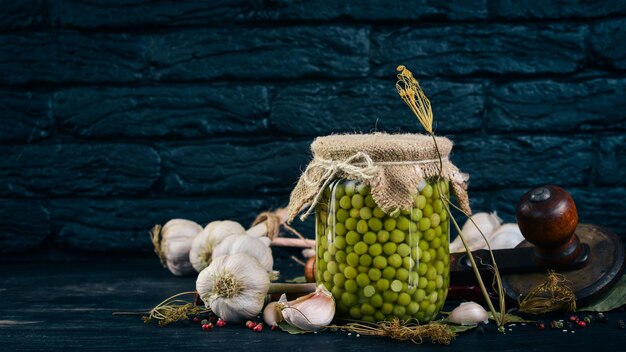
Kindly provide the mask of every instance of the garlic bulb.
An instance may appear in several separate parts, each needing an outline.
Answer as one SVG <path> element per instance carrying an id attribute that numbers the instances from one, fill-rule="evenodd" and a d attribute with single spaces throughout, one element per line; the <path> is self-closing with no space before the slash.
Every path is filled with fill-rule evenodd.
<path id="1" fill-rule="evenodd" d="M 189 254 L 194 238 L 202 231 L 202 227 L 198 224 L 192 221 L 183 219 L 172 219 L 163 226 L 155 225 L 151 233 L 153 243 L 155 252 L 159 257 L 164 267 L 167 267 L 173 274 L 178 276 L 193 273 L 194 269 L 190 263 Z"/>
<path id="2" fill-rule="evenodd" d="M 225 221 L 214 221 L 208 224 L 194 240 L 191 246 L 191 250 L 189 253 L 189 259 L 195 270 L 199 272 L 208 266 L 211 262 L 213 251 L 218 244 L 228 236 L 246 233 L 245 229 L 237 222 L 227 220 Z"/>
<path id="3" fill-rule="evenodd" d="M 266 305 L 263 311 L 263 318 L 266 324 L 271 327 L 276 326 L 283 321 L 282 315 L 277 305 L 277 302 L 271 302 Z"/>
<path id="4" fill-rule="evenodd" d="M 489 241 L 491 249 L 507 249 L 514 248 L 520 243 L 524 240 L 524 238 L 519 227 L 516 223 L 507 223 L 499 227 L 491 236 Z"/>
<path id="5" fill-rule="evenodd" d="M 481 246 L 485 244 L 484 240 L 480 232 L 482 232 L 489 241 L 490 236 L 500 225 L 502 221 L 495 212 L 491 213 L 477 213 L 471 216 L 471 218 L 466 221 L 462 228 L 462 235 L 471 251 L 481 248 Z M 450 253 L 461 252 L 465 252 L 465 248 L 459 235 L 450 244 Z"/>
<path id="6" fill-rule="evenodd" d="M 319 285 L 315 292 L 309 294 L 298 298 L 292 301 L 287 301 L 285 293 L 282 295 L 277 305 L 285 322 L 304 331 L 316 331 L 324 328 L 333 320 L 335 313 L 335 302 L 330 292 L 326 289 L 324 285 Z"/>
<path id="7" fill-rule="evenodd" d="M 447 318 L 447 320 L 453 323 L 463 325 L 471 325 L 476 324 L 482 322 L 487 323 L 489 316 L 486 310 L 480 305 L 474 302 L 463 302 L 451 312 Z"/>
<path id="8" fill-rule="evenodd" d="M 200 272 L 196 281 L 196 290 L 206 306 L 221 318 L 229 322 L 237 322 L 255 317 L 263 309 L 264 301 L 270 285 L 270 279 L 266 270 L 250 255 L 243 253 L 239 253 L 232 255 L 215 257 L 209 266 Z"/>
<path id="9" fill-rule="evenodd" d="M 213 256 L 217 257 L 225 255 L 230 255 L 238 253 L 245 253 L 255 258 L 267 272 L 272 271 L 273 261 L 272 252 L 268 245 L 262 240 L 258 238 L 243 234 L 243 235 L 238 234 L 236 235 L 232 235 L 227 237 L 216 246 L 213 251 Z"/>

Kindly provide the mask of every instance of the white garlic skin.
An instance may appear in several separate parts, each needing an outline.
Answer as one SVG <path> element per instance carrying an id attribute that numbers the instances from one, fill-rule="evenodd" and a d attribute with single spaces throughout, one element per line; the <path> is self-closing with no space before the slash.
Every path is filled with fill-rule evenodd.
<path id="1" fill-rule="evenodd" d="M 238 235 L 232 235 L 225 238 L 213 249 L 213 256 L 217 257 L 225 255 L 230 255 L 238 253 L 245 253 L 255 258 L 267 272 L 272 271 L 273 261 L 272 251 L 263 240 L 253 236 L 237 234 Z"/>
<path id="2" fill-rule="evenodd" d="M 265 298 L 269 289 L 270 283 L 268 274 L 254 258 L 244 253 L 240 253 L 232 255 L 213 258 L 210 265 L 200 272 L 196 281 L 196 290 L 203 301 L 216 315 L 228 322 L 239 322 L 256 317 L 263 308 Z M 220 290 L 219 282 L 225 277 L 229 277 L 238 288 L 233 294 L 226 294 Z"/>
<path id="3" fill-rule="evenodd" d="M 486 245 L 481 233 L 489 240 L 492 233 L 501 225 L 502 221 L 495 212 L 491 213 L 477 213 L 471 216 L 464 224 L 461 232 L 471 252 L 472 251 L 480 248 L 484 245 Z M 450 244 L 450 253 L 465 252 L 465 248 L 459 235 Z"/>
<path id="4" fill-rule="evenodd" d="M 453 323 L 463 325 L 472 325 L 477 324 L 481 322 L 488 323 L 489 315 L 487 311 L 480 305 L 474 302 L 463 302 L 457 307 L 448 315 L 447 320 Z"/>
<path id="5" fill-rule="evenodd" d="M 489 240 L 491 249 L 509 249 L 514 248 L 525 239 L 523 236 L 519 227 L 516 223 L 508 223 L 501 226 L 491 235 L 491 239 Z"/>
<path id="6" fill-rule="evenodd" d="M 161 241 L 160 244 L 160 250 L 164 257 L 164 265 L 175 275 L 180 276 L 194 273 L 195 271 L 189 260 L 189 253 L 194 239 L 202 230 L 202 226 L 192 221 L 184 219 L 172 219 L 165 224 L 160 230 Z"/>
<path id="7" fill-rule="evenodd" d="M 225 221 L 214 221 L 208 224 L 194 240 L 189 253 L 189 259 L 194 269 L 198 272 L 200 272 L 210 264 L 214 248 L 225 238 L 232 235 L 241 234 L 246 234 L 245 229 L 237 222 L 227 220 Z"/>
<path id="8" fill-rule="evenodd" d="M 292 301 L 287 301 L 286 297 L 283 293 L 279 301 L 278 306 L 285 322 L 295 327 L 305 331 L 317 331 L 326 327 L 333 320 L 335 313 L 335 302 L 330 291 L 327 290 L 324 285 L 319 285 L 315 292 L 309 294 L 298 298 Z"/>

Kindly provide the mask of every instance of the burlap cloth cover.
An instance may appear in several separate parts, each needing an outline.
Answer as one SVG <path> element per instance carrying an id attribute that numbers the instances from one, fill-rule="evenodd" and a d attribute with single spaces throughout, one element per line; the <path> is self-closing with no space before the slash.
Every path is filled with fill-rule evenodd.
<path id="1" fill-rule="evenodd" d="M 375 133 L 373 134 L 356 134 L 334 135 L 316 138 L 311 145 L 313 158 L 301 176 L 291 194 L 289 208 L 289 223 L 308 206 L 307 210 L 301 217 L 302 221 L 313 211 L 316 204 L 320 201 L 324 190 L 333 180 L 340 179 L 360 180 L 370 186 L 373 199 L 380 208 L 387 213 L 410 208 L 413 202 L 413 197 L 422 179 L 438 175 L 440 163 L 432 136 L 417 134 L 395 134 Z M 454 143 L 445 137 L 436 137 L 443 164 L 441 177 L 450 180 L 451 190 L 457 199 L 461 208 L 466 212 L 471 213 L 467 192 L 467 174 L 463 174 L 447 159 Z"/>

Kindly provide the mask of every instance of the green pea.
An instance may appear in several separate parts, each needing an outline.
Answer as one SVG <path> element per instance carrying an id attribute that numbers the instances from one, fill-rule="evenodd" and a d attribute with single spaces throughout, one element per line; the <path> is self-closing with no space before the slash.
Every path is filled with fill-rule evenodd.
<path id="1" fill-rule="evenodd" d="M 436 237 L 431 241 L 430 245 L 432 249 L 436 249 L 440 248 L 441 244 L 441 241 L 439 237 Z"/>
<path id="2" fill-rule="evenodd" d="M 377 294 L 373 294 L 370 298 L 370 303 L 373 307 L 378 308 L 382 306 L 384 302 L 381 294 L 375 293 Z M 370 287 L 373 289 L 375 288 L 372 286 L 367 286 Z"/>
<path id="3" fill-rule="evenodd" d="M 361 306 L 361 310 L 362 314 L 367 315 L 373 315 L 375 312 L 375 310 L 373 306 L 367 303 L 363 303 Z"/>
<path id="4" fill-rule="evenodd" d="M 383 224 L 381 220 L 375 217 L 374 218 L 370 218 L 368 221 L 368 225 L 371 230 L 375 232 L 376 232 L 380 231 L 383 227 Z"/>
<path id="5" fill-rule="evenodd" d="M 333 275 L 333 284 L 338 287 L 343 288 L 346 280 L 345 281 L 345 276 L 341 273 L 337 273 Z"/>
<path id="6" fill-rule="evenodd" d="M 433 213 L 433 209 L 432 205 L 428 204 L 424 207 L 423 212 L 423 216 L 429 218 L 431 217 Z"/>
<path id="7" fill-rule="evenodd" d="M 379 280 L 382 274 L 381 270 L 377 268 L 370 268 L 368 271 L 368 276 L 372 281 L 376 281 Z"/>
<path id="8" fill-rule="evenodd" d="M 360 218 L 363 219 L 367 220 L 371 218 L 372 218 L 372 212 L 371 208 L 367 207 L 363 207 L 359 210 L 360 214 Z"/>
<path id="9" fill-rule="evenodd" d="M 343 236 L 345 235 L 347 231 L 344 224 L 342 223 L 335 223 L 335 234 L 338 236 Z"/>
<path id="10" fill-rule="evenodd" d="M 387 260 L 385 257 L 381 256 L 378 256 L 373 259 L 373 264 L 376 268 L 381 269 L 383 269 L 387 267 Z"/>
<path id="11" fill-rule="evenodd" d="M 436 286 L 436 282 L 433 280 L 429 280 L 427 286 L 425 290 L 427 294 L 429 294 L 433 292 L 435 290 Z"/>
<path id="12" fill-rule="evenodd" d="M 411 250 L 409 246 L 405 243 L 399 243 L 397 247 L 397 252 L 400 256 L 405 257 L 407 257 L 410 253 Z"/>
<path id="13" fill-rule="evenodd" d="M 445 267 L 444 263 L 442 261 L 438 261 L 434 263 L 436 264 L 435 265 L 436 271 L 438 275 L 442 275 L 444 273 Z"/>
<path id="14" fill-rule="evenodd" d="M 348 254 L 352 253 L 354 252 L 353 247 L 354 246 L 348 246 L 345 248 L 345 252 Z"/>
<path id="15" fill-rule="evenodd" d="M 353 267 L 354 267 L 358 266 L 359 262 L 359 255 L 356 253 L 349 253 L 346 258 L 347 264 Z"/>
<path id="16" fill-rule="evenodd" d="M 435 268 L 431 266 L 428 270 L 426 276 L 428 280 L 435 280 L 435 279 L 437 276 L 437 272 L 436 268 Z"/>
<path id="17" fill-rule="evenodd" d="M 414 295 L 414 300 L 417 302 L 421 302 L 425 299 L 426 295 L 426 294 L 425 290 L 420 288 L 421 289 L 417 289 Z"/>
<path id="18" fill-rule="evenodd" d="M 386 218 L 384 222 L 384 229 L 387 231 L 391 231 L 395 229 L 396 227 L 396 220 L 392 218 Z"/>
<path id="19" fill-rule="evenodd" d="M 396 271 L 393 267 L 389 266 L 388 266 L 383 269 L 382 274 L 385 279 L 392 280 L 395 276 Z"/>
<path id="20" fill-rule="evenodd" d="M 435 232 L 435 235 L 439 237 L 440 237 L 444 234 L 443 233 L 441 226 L 436 226 L 438 227 L 434 228 Z M 447 240 L 447 235 L 446 238 Z"/>
<path id="21" fill-rule="evenodd" d="M 444 210 L 439 213 L 441 221 L 444 222 L 448 219 L 448 214 L 446 210 Z"/>
<path id="22" fill-rule="evenodd" d="M 427 203 L 427 201 L 426 197 L 422 195 L 418 195 L 416 202 L 419 209 L 423 209 Z"/>
<path id="23" fill-rule="evenodd" d="M 367 268 L 368 267 L 372 264 L 372 257 L 368 254 L 364 254 L 359 257 L 359 264 Z"/>
<path id="24" fill-rule="evenodd" d="M 351 208 L 349 212 L 350 217 L 358 220 L 359 218 L 360 220 L 360 211 L 359 209 Z"/>
<path id="25" fill-rule="evenodd" d="M 382 306 L 380 311 L 384 314 L 391 314 L 393 311 L 394 306 L 393 303 L 389 302 L 385 302 Z"/>
<path id="26" fill-rule="evenodd" d="M 380 311 L 376 311 L 374 315 L 375 321 L 381 321 L 385 320 L 385 314 Z"/>
<path id="27" fill-rule="evenodd" d="M 377 240 L 377 235 L 375 232 L 369 231 L 363 235 L 363 240 L 365 243 L 370 245 L 375 243 Z"/>
<path id="28" fill-rule="evenodd" d="M 406 308 L 403 306 L 399 305 L 395 305 L 393 310 L 393 314 L 397 317 L 402 318 L 406 313 Z"/>
<path id="29" fill-rule="evenodd" d="M 438 213 L 433 213 L 430 218 L 431 222 L 431 226 L 433 227 L 437 227 L 439 225 L 440 221 L 440 217 Z"/>
<path id="30" fill-rule="evenodd" d="M 417 222 L 421 219 L 423 215 L 421 210 L 419 209 L 413 208 L 411 211 L 411 220 Z"/>
<path id="31" fill-rule="evenodd" d="M 429 198 L 431 198 L 433 194 L 433 187 L 429 184 L 428 184 L 422 189 L 421 193 L 424 197 Z"/>
<path id="32" fill-rule="evenodd" d="M 423 232 L 423 239 L 428 242 L 432 241 L 436 235 L 436 233 L 434 229 L 430 229 L 430 228 Z"/>
<path id="33" fill-rule="evenodd" d="M 357 271 L 354 267 L 350 266 L 349 266 L 345 268 L 344 273 L 345 277 L 349 279 L 354 279 L 357 275 Z"/>
<path id="34" fill-rule="evenodd" d="M 427 275 L 426 274 L 428 268 L 428 265 L 424 265 L 418 264 L 418 274 L 421 276 Z"/>
<path id="35" fill-rule="evenodd" d="M 334 195 L 336 199 L 340 199 L 345 193 L 345 186 L 340 183 L 336 183 L 333 188 L 334 192 Z"/>
<path id="36" fill-rule="evenodd" d="M 341 208 L 337 210 L 336 217 L 337 221 L 341 223 L 345 222 L 345 220 L 347 220 L 349 216 L 349 212 L 345 209 Z"/>
<path id="37" fill-rule="evenodd" d="M 397 270 L 396 268 L 396 273 L 395 277 L 397 280 L 404 281 L 408 279 L 409 277 L 409 272 L 407 269 L 403 268 L 398 268 Z"/>
<path id="38" fill-rule="evenodd" d="M 345 291 L 340 287 L 338 286 L 334 286 L 331 290 L 332 295 L 340 301 L 338 302 L 344 305 L 342 301 L 340 300 L 342 296 Z"/>
<path id="39" fill-rule="evenodd" d="M 386 215 L 384 211 L 380 208 L 379 207 L 375 207 L 373 211 L 373 215 L 377 218 L 382 218 Z"/>
<path id="40" fill-rule="evenodd" d="M 367 273 L 369 269 L 369 267 L 361 265 L 360 264 L 357 268 L 358 273 Z"/>
<path id="41" fill-rule="evenodd" d="M 345 191 L 346 195 L 351 196 L 355 194 L 356 190 L 356 182 L 352 181 L 347 181 L 345 184 Z"/>
<path id="42" fill-rule="evenodd" d="M 348 265 L 344 263 L 340 263 L 339 266 L 339 270 L 342 274 L 343 273 L 345 269 L 347 266 Z"/>
<path id="43" fill-rule="evenodd" d="M 424 277 L 419 277 L 418 282 L 417 288 L 422 289 L 426 288 L 427 284 L 428 284 L 428 280 Z"/>
<path id="44" fill-rule="evenodd" d="M 345 222 L 345 226 L 347 230 L 354 230 L 356 229 L 357 221 L 356 219 L 352 218 L 347 218 Z"/>
<path id="45" fill-rule="evenodd" d="M 406 269 L 407 270 L 411 270 L 415 264 L 415 262 L 411 257 L 407 256 L 402 259 L 402 267 Z"/>
<path id="46" fill-rule="evenodd" d="M 416 246 L 419 242 L 419 241 L 422 236 L 422 232 L 418 231 L 412 231 L 407 237 L 407 242 L 411 247 Z"/>
<path id="47" fill-rule="evenodd" d="M 418 226 L 419 231 L 425 231 L 431 227 L 430 219 L 428 217 L 424 217 L 419 221 Z"/>
<path id="48" fill-rule="evenodd" d="M 357 292 L 358 288 L 358 286 L 355 280 L 351 279 L 350 280 L 346 280 L 344 283 L 344 287 L 346 291 L 350 293 L 354 293 Z"/>
<path id="49" fill-rule="evenodd" d="M 377 236 L 378 242 L 383 243 L 387 242 L 390 236 L 389 232 L 385 230 L 380 230 L 379 232 L 378 230 Z"/>
<path id="50" fill-rule="evenodd" d="M 376 282 L 376 287 L 378 290 L 379 291 L 384 292 L 388 290 L 389 288 L 390 283 L 389 282 L 387 279 L 381 279 Z"/>
<path id="51" fill-rule="evenodd" d="M 426 251 L 429 249 L 429 243 L 425 240 L 420 240 L 418 244 L 418 248 L 422 250 L 423 251 L 421 252 Z"/>
<path id="52" fill-rule="evenodd" d="M 402 258 L 399 254 L 395 253 L 391 255 L 387 258 L 387 260 L 389 265 L 395 268 L 398 268 L 402 266 Z"/>
<path id="53" fill-rule="evenodd" d="M 346 247 L 346 241 L 344 237 L 340 236 L 336 236 L 334 242 L 334 247 L 340 249 L 345 249 Z"/>
<path id="54" fill-rule="evenodd" d="M 362 317 L 361 311 L 360 311 L 359 307 L 355 306 L 353 307 L 351 307 L 349 311 L 350 316 L 355 319 L 361 319 Z"/>
<path id="55" fill-rule="evenodd" d="M 358 221 L 356 227 L 357 232 L 361 234 L 365 234 L 369 229 L 368 230 L 368 225 L 366 220 L 361 219 L 361 220 Z"/>
<path id="56" fill-rule="evenodd" d="M 420 262 L 424 263 L 428 263 L 431 261 L 432 257 L 429 251 L 422 251 L 422 256 L 421 254 Z"/>
<path id="57" fill-rule="evenodd" d="M 327 263 L 327 267 L 326 270 L 330 272 L 330 273 L 334 275 L 335 274 L 338 272 L 338 266 L 337 262 L 332 261 Z"/>
<path id="58" fill-rule="evenodd" d="M 444 248 L 445 247 L 441 247 L 437 249 L 437 254 L 436 259 L 442 261 L 449 256 Z"/>
<path id="59" fill-rule="evenodd" d="M 365 198 L 365 203 L 367 207 L 374 208 L 376 207 L 376 204 L 371 194 L 367 194 Z"/>
<path id="60" fill-rule="evenodd" d="M 324 252 L 323 257 L 323 258 L 325 262 L 329 262 L 333 260 L 332 255 L 331 253 L 327 251 L 328 252 Z"/>
<path id="61" fill-rule="evenodd" d="M 385 291 L 382 293 L 383 299 L 386 303 L 387 302 L 391 303 L 396 301 L 397 300 L 398 294 L 397 292 L 389 291 Z"/>
<path id="62" fill-rule="evenodd" d="M 437 213 L 441 213 L 443 210 L 443 201 L 440 199 L 435 199 L 437 200 L 433 201 L 432 208 L 433 206 L 433 211 Z"/>
<path id="63" fill-rule="evenodd" d="M 364 199 L 362 195 L 358 194 L 354 194 L 351 198 L 351 203 L 352 207 L 356 209 L 360 209 L 363 207 L 364 203 Z"/>
<path id="64" fill-rule="evenodd" d="M 339 263 L 346 263 L 346 259 L 347 255 L 345 251 L 339 250 L 335 253 L 335 260 Z"/>
<path id="65" fill-rule="evenodd" d="M 356 188 L 356 190 L 360 195 L 365 196 L 369 193 L 370 193 L 370 188 L 364 184 L 358 184 Z"/>
<path id="66" fill-rule="evenodd" d="M 398 292 L 402 291 L 402 282 L 398 280 L 393 280 L 391 283 L 390 287 L 393 292 Z"/>
<path id="67" fill-rule="evenodd" d="M 434 304 L 430 304 L 426 310 L 425 314 L 428 316 L 432 317 L 436 309 L 436 306 Z"/>
<path id="68" fill-rule="evenodd" d="M 402 306 L 408 306 L 411 302 L 411 297 L 408 293 L 404 292 L 403 292 L 399 294 L 397 301 L 398 304 Z"/>
<path id="69" fill-rule="evenodd" d="M 410 302 L 407 307 L 407 312 L 412 315 L 416 314 L 419 310 L 420 307 L 418 303 L 416 302 Z"/>
<path id="70" fill-rule="evenodd" d="M 393 242 L 398 243 L 403 242 L 405 238 L 405 234 L 404 232 L 397 229 L 396 230 L 392 230 L 390 234 L 390 240 Z"/>
<path id="71" fill-rule="evenodd" d="M 359 287 L 364 287 L 370 284 L 370 281 L 368 275 L 364 273 L 359 273 L 356 278 L 356 282 Z"/>
<path id="72" fill-rule="evenodd" d="M 382 247 L 379 243 L 375 243 L 371 245 L 370 244 L 368 251 L 368 252 L 370 255 L 375 257 L 380 255 L 382 252 Z"/>
<path id="73" fill-rule="evenodd" d="M 368 245 L 365 242 L 361 241 L 359 242 L 357 242 L 354 246 L 354 252 L 359 255 L 361 255 L 367 253 L 368 249 Z"/>
<path id="74" fill-rule="evenodd" d="M 437 276 L 435 280 L 436 288 L 439 289 L 443 287 L 444 281 L 442 276 Z"/>
<path id="75" fill-rule="evenodd" d="M 422 300 L 420 303 L 420 308 L 419 310 L 424 312 L 426 315 L 426 311 L 429 309 L 430 305 L 429 301 L 427 300 Z"/>
<path id="76" fill-rule="evenodd" d="M 348 245 L 353 245 L 360 241 L 361 237 L 356 231 L 350 230 L 352 231 L 348 231 L 345 237 L 345 240 Z"/>
<path id="77" fill-rule="evenodd" d="M 339 204 L 341 208 L 346 209 L 350 209 L 351 207 L 351 197 L 347 195 L 344 196 L 339 199 Z"/>
<path id="78" fill-rule="evenodd" d="M 407 218 L 403 216 L 401 216 L 397 219 L 396 228 L 399 230 L 405 231 L 409 229 L 410 220 Z"/>
<path id="79" fill-rule="evenodd" d="M 397 246 L 395 243 L 391 242 L 388 242 L 383 245 L 383 252 L 388 255 L 394 254 L 396 252 Z"/>
<path id="80" fill-rule="evenodd" d="M 328 282 L 332 280 L 332 274 L 330 272 L 326 271 L 324 271 L 323 274 L 323 281 L 324 281 Z"/>
<path id="81" fill-rule="evenodd" d="M 428 300 L 429 300 L 430 303 L 436 303 L 438 298 L 438 293 L 436 292 L 432 292 L 429 296 Z"/>

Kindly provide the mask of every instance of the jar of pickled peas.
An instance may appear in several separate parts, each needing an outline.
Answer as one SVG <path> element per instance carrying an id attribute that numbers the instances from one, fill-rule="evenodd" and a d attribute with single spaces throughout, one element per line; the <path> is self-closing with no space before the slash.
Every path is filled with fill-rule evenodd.
<path id="1" fill-rule="evenodd" d="M 317 207 L 316 239 L 317 243 L 316 282 L 324 284 L 332 293 L 337 305 L 337 312 L 341 317 L 372 322 L 386 320 L 397 317 L 403 320 L 414 318 L 422 322 L 431 321 L 442 307 L 445 301 L 449 284 L 449 220 L 444 201 L 449 199 L 448 181 L 431 179 L 414 191 L 412 207 L 391 214 L 387 213 L 377 206 L 369 187 L 362 182 L 345 180 L 334 181 L 325 190 L 324 197 Z"/>
<path id="2" fill-rule="evenodd" d="M 316 282 L 330 290 L 336 302 L 336 317 L 373 322 L 398 318 L 402 320 L 415 319 L 423 323 L 434 319 L 444 304 L 449 286 L 449 205 L 451 190 L 464 210 L 469 210 L 464 176 L 447 158 L 453 145 L 448 139 L 436 136 L 436 147 L 431 137 L 411 134 L 394 135 L 376 133 L 368 135 L 338 135 L 319 138 L 312 144 L 313 158 L 292 193 L 290 204 L 291 218 L 309 205 L 304 217 L 316 209 Z"/>

